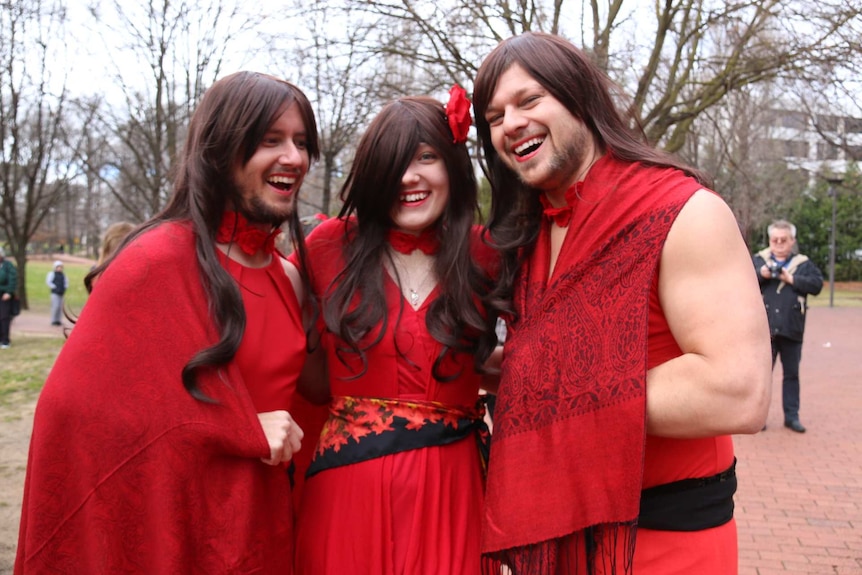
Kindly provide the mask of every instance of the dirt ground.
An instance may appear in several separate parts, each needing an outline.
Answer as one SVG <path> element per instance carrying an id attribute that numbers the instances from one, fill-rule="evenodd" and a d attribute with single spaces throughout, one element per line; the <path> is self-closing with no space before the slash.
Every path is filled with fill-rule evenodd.
<path id="1" fill-rule="evenodd" d="M 11 574 L 16 550 L 24 477 L 35 402 L 12 408 L 0 408 L 0 574 Z"/>

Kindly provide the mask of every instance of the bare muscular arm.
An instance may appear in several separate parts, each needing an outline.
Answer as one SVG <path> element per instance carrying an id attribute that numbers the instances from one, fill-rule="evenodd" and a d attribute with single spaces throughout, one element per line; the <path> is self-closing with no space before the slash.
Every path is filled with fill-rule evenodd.
<path id="1" fill-rule="evenodd" d="M 650 369 L 647 379 L 647 429 L 650 434 L 672 437 L 699 437 L 728 434 L 755 433 L 762 428 L 769 407 L 771 380 L 771 354 L 767 321 L 756 278 L 751 269 L 750 256 L 729 207 L 715 194 L 702 190 L 692 197 L 680 213 L 669 234 L 662 254 L 659 281 L 659 297 L 671 330 L 684 355 Z"/>

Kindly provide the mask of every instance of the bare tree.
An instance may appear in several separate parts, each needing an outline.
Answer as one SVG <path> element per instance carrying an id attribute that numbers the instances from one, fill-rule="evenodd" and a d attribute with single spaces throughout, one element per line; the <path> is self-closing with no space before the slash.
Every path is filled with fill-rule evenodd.
<path id="1" fill-rule="evenodd" d="M 580 22 L 579 31 L 584 48 L 593 53 L 596 62 L 633 95 L 631 109 L 641 118 L 648 137 L 671 151 L 681 151 L 695 117 L 720 103 L 727 94 L 744 86 L 791 75 L 804 75 L 810 68 L 839 61 L 847 55 L 846 46 L 828 40 L 835 37 L 851 38 L 859 16 L 859 0 L 836 3 L 814 3 L 789 0 L 658 0 L 651 11 L 643 10 L 645 4 L 620 0 L 580 2 L 559 0 L 524 2 L 517 0 L 442 2 L 434 0 L 373 0 L 362 4 L 367 11 L 396 23 L 395 28 L 408 24 L 425 38 L 419 47 L 404 46 L 398 55 L 442 77 L 473 76 L 481 59 L 501 38 L 531 30 L 572 35 L 563 25 L 569 21 Z"/>
<path id="2" fill-rule="evenodd" d="M 188 120 L 201 95 L 221 74 L 228 55 L 243 51 L 250 57 L 254 52 L 247 46 L 240 46 L 236 41 L 261 23 L 263 17 L 243 12 L 241 2 L 234 0 L 218 0 L 211 2 L 187 0 L 148 0 L 139 4 L 115 0 L 106 11 L 95 4 L 89 9 L 101 30 L 106 49 L 116 53 L 113 79 L 122 101 L 120 105 L 110 100 L 98 118 L 113 136 L 106 142 L 112 157 L 111 163 L 90 167 L 90 173 L 96 175 L 133 220 L 143 221 L 161 209 L 169 196 L 172 164 L 184 139 Z"/>
<path id="3" fill-rule="evenodd" d="M 79 203 L 80 218 L 76 230 L 81 239 L 81 245 L 89 256 L 96 260 L 101 243 L 101 234 L 107 226 L 116 221 L 130 219 L 129 212 L 115 201 L 105 182 L 113 182 L 119 177 L 115 169 L 116 161 L 111 145 L 112 137 L 107 125 L 97 120 L 103 112 L 105 104 L 101 97 L 91 97 L 76 100 L 76 119 L 80 122 L 82 138 L 77 149 L 77 161 L 80 166 Z"/>
<path id="4" fill-rule="evenodd" d="M 28 244 L 49 212 L 66 192 L 72 167 L 71 154 L 63 145 L 71 139 L 66 132 L 64 117 L 67 98 L 64 79 L 52 77 L 50 63 L 59 58 L 55 50 L 63 47 L 63 30 L 65 11 L 62 1 L 15 0 L 0 3 L 0 83 L 3 92 L 0 98 L 0 212 L 0 222 L 19 269 L 19 294 L 24 308 L 29 307 L 26 286 L 26 260 Z"/>
<path id="5" fill-rule="evenodd" d="M 338 182 L 345 174 L 347 161 L 344 157 L 380 100 L 379 91 L 381 84 L 385 85 L 379 59 L 366 48 L 373 41 L 375 25 L 355 16 L 348 1 L 343 7 L 335 10 L 325 3 L 317 3 L 307 7 L 302 3 L 297 3 L 298 11 L 294 17 L 306 24 L 305 34 L 295 36 L 296 50 L 281 54 L 285 59 L 294 62 L 293 66 L 299 70 L 298 78 L 287 79 L 300 83 L 315 107 L 320 142 L 321 164 L 306 184 L 301 202 L 313 211 L 329 215 L 333 210 L 333 193 Z M 339 25 L 333 26 L 333 19 L 338 19 Z"/>
<path id="6" fill-rule="evenodd" d="M 825 86 L 842 77 L 828 73 L 838 63 L 845 76 L 842 90 L 851 97 L 860 67 L 860 0 L 811 4 L 800 0 L 660 0 L 650 3 L 621 0 L 534 0 L 370 0 L 360 3 L 343 0 L 319 0 L 294 4 L 298 11 L 280 15 L 282 21 L 300 23 L 289 36 L 280 32 L 268 38 L 273 62 L 290 62 L 298 72 L 292 79 L 307 90 L 317 109 L 322 147 L 320 178 L 309 178 L 310 192 L 318 185 L 319 197 L 308 202 L 315 211 L 330 212 L 334 188 L 347 163 L 346 156 L 359 131 L 384 100 L 403 93 L 443 94 L 454 81 L 468 87 L 482 59 L 500 40 L 527 30 L 542 30 L 578 39 L 599 65 L 633 97 L 625 102 L 640 119 L 649 139 L 698 163 L 728 161 L 708 166 L 730 187 L 723 191 L 742 202 L 744 180 L 750 190 L 756 177 L 735 139 L 732 110 L 745 109 L 747 117 L 755 117 L 754 100 L 741 104 L 757 92 L 748 88 L 776 82 Z M 237 2 L 220 0 L 204 5 L 193 0 L 148 0 L 138 5 L 110 0 L 110 9 L 91 9 L 100 23 L 108 49 L 117 54 L 114 78 L 121 100 L 101 109 L 98 117 L 110 135 L 99 143 L 101 155 L 88 163 L 86 173 L 107 188 L 131 219 L 142 220 L 158 210 L 167 198 L 171 166 L 191 110 L 207 85 L 220 74 L 227 54 L 236 54 L 236 40 L 260 21 L 240 14 Z M 754 201 L 737 209 L 742 220 L 755 222 Z M 831 142 L 855 153 L 854 142 Z M 714 133 L 698 137 L 696 131 L 711 125 Z M 700 150 L 695 143 L 708 141 L 712 151 Z M 275 50 L 273 46 L 293 41 L 288 50 Z"/>
<path id="7" fill-rule="evenodd" d="M 491 47 L 504 38 L 527 29 L 543 29 L 548 21 L 555 22 L 557 13 L 549 17 L 545 15 L 540 2 L 509 2 L 502 0 L 491 2 L 472 1 L 458 2 L 437 2 L 429 0 L 372 0 L 361 4 L 357 9 L 365 12 L 378 21 L 379 42 L 369 48 L 391 59 L 402 59 L 417 75 L 431 80 L 432 84 L 426 87 L 430 94 L 455 81 L 465 83 L 474 77 L 482 57 Z"/>
<path id="8" fill-rule="evenodd" d="M 842 156 L 849 162 L 862 162 L 862 100 L 859 96 L 862 91 L 862 29 L 862 11 L 857 7 L 855 25 L 848 32 L 829 39 L 838 48 L 846 49 L 846 57 L 811 71 L 805 81 L 795 82 L 792 92 L 801 109 L 807 113 L 811 123 L 817 131 L 825 146 L 837 152 L 836 156 Z"/>
<path id="9" fill-rule="evenodd" d="M 862 160 L 862 111 L 855 96 L 860 88 L 858 72 L 862 66 L 862 51 L 859 40 L 862 33 L 861 2 L 841 2 L 831 6 L 807 5 L 805 14 L 795 13 L 792 19 L 782 12 L 781 22 L 784 29 L 794 23 L 799 28 L 820 33 L 810 51 L 801 53 L 798 61 L 775 76 L 736 88 L 724 97 L 721 104 L 706 110 L 692 125 L 693 131 L 702 141 L 704 135 L 720 133 L 728 152 L 724 159 L 713 158 L 712 163 L 700 164 L 716 176 L 716 188 L 729 200 L 744 231 L 753 243 L 762 243 L 766 223 L 777 217 L 785 217 L 802 196 L 812 193 L 817 175 L 844 171 L 849 162 Z M 772 34 L 776 42 L 782 41 L 778 34 Z M 806 24 L 799 24 L 804 15 Z"/>
<path id="10" fill-rule="evenodd" d="M 853 25 L 854 11 L 835 5 L 802 3 L 795 0 L 737 1 L 717 3 L 706 0 L 689 0 L 682 2 L 657 2 L 655 40 L 646 65 L 639 77 L 634 98 L 634 107 L 641 117 L 651 140 L 662 143 L 670 151 L 680 151 L 695 119 L 706 110 L 720 104 L 725 96 L 744 87 L 791 76 L 804 77 L 809 70 L 843 58 L 845 51 L 826 41 L 830 36 Z"/>
<path id="11" fill-rule="evenodd" d="M 748 86 L 727 96 L 722 106 L 714 106 L 699 116 L 695 123 L 692 137 L 688 139 L 685 154 L 714 177 L 714 188 L 730 203 L 742 232 L 753 246 L 763 241 L 763 223 L 786 214 L 790 206 L 804 191 L 808 183 L 809 175 L 787 163 L 781 132 L 782 111 L 775 109 L 782 92 L 775 84 L 764 83 L 756 87 Z"/>

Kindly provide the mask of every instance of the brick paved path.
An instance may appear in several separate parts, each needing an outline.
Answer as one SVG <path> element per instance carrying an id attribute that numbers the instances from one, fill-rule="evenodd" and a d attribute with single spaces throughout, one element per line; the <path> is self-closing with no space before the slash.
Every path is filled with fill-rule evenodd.
<path id="1" fill-rule="evenodd" d="M 783 427 L 781 403 L 781 369 L 779 360 L 774 372 L 772 399 L 767 430 L 756 435 L 735 437 L 739 480 L 736 507 L 740 546 L 740 575 L 862 574 L 862 308 L 813 308 L 809 312 L 801 365 L 801 420 L 807 428 L 806 434 L 797 434 Z"/>

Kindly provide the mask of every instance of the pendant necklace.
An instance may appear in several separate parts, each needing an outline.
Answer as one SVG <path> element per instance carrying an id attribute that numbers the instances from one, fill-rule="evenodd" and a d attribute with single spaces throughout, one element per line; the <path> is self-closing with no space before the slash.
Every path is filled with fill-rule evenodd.
<path id="1" fill-rule="evenodd" d="M 415 289 L 409 285 L 413 283 L 409 274 L 406 269 L 404 270 L 408 285 L 406 286 L 409 292 L 409 300 L 411 305 L 414 309 L 418 307 L 420 302 L 419 300 L 421 291 L 425 286 L 428 280 L 431 276 L 432 268 L 429 266 L 425 273 L 423 278 L 419 285 Z"/>
<path id="2" fill-rule="evenodd" d="M 432 276 L 433 266 L 431 265 L 427 266 L 425 273 L 420 283 L 414 288 L 412 278 L 407 265 L 406 265 L 400 254 L 395 256 L 400 265 L 396 267 L 401 269 L 402 275 L 406 281 L 406 287 L 408 291 L 408 299 L 411 306 L 415 309 L 420 305 L 420 294 L 431 276 Z"/>

